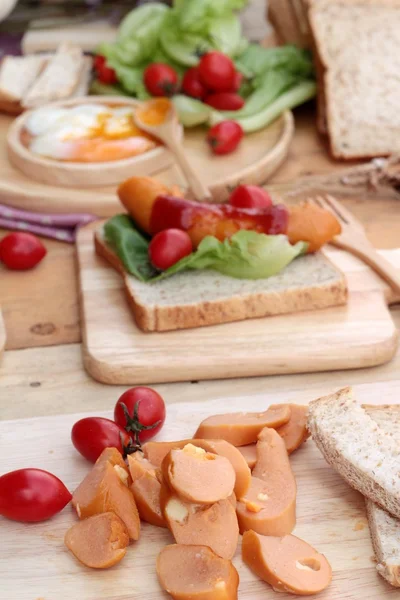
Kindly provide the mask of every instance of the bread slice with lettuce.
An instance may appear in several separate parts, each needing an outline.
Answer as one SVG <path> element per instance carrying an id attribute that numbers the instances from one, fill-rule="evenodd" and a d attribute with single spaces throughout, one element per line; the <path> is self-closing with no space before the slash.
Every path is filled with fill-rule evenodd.
<path id="1" fill-rule="evenodd" d="M 268 236 L 250 231 L 241 231 L 222 243 L 212 237 L 205 238 L 196 251 L 163 273 L 158 273 L 152 266 L 148 258 L 148 239 L 137 230 L 127 215 L 117 215 L 95 232 L 95 246 L 97 254 L 104 258 L 123 276 L 126 295 L 138 327 L 144 331 L 164 331 L 199 327 L 268 316 L 318 309 L 344 304 L 347 298 L 347 289 L 345 277 L 321 252 L 314 254 L 304 254 L 307 245 L 301 242 L 292 247 L 283 235 Z"/>

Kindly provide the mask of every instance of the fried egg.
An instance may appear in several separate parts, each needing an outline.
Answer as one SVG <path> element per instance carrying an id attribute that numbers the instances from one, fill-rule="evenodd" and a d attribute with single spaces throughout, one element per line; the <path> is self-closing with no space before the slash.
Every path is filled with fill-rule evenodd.
<path id="1" fill-rule="evenodd" d="M 90 103 L 70 108 L 41 108 L 32 112 L 25 124 L 25 131 L 28 135 L 27 146 L 32 153 L 45 157 L 64 161 L 81 162 L 102 162 L 119 160 L 141 154 L 155 147 L 158 142 L 135 126 L 132 107 L 114 107 Z"/>

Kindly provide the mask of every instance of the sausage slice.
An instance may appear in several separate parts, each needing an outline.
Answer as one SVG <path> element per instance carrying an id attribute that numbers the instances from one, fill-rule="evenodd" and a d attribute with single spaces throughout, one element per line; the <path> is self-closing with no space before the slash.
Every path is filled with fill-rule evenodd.
<path id="1" fill-rule="evenodd" d="M 89 518 L 79 522 L 71 527 L 67 532 L 64 540 L 67 547 L 79 561 L 88 567 L 102 569 L 111 567 L 118 563 L 126 554 L 126 549 L 129 543 L 129 536 L 125 525 L 119 517 L 111 512 L 106 512 Z"/>
<path id="2" fill-rule="evenodd" d="M 238 413 L 224 414 L 212 416 L 206 419 L 201 423 L 193 438 L 214 439 L 223 439 L 235 446 L 244 446 L 256 442 L 258 434 L 266 427 L 273 428 L 277 428 L 288 422 L 290 418 L 290 409 L 288 405 L 271 405 L 266 411 L 255 413 Z"/>
<path id="3" fill-rule="evenodd" d="M 243 535 L 242 550 L 242 556 L 243 560 L 255 574 L 272 586 L 275 591 L 284 592 L 305 596 L 318 593 L 325 589 L 330 584 L 332 577 L 332 571 L 327 559 L 307 543 L 296 536 L 290 535 L 283 537 L 269 537 L 260 535 L 253 531 L 248 531 Z"/>
<path id="4" fill-rule="evenodd" d="M 227 498 L 233 493 L 236 477 L 235 472 L 230 462 L 227 458 L 206 451 L 191 444 L 187 444 L 183 449 L 171 450 L 162 462 L 162 474 L 168 486 L 172 489 L 184 500 L 199 504 L 211 504 Z"/>
<path id="5" fill-rule="evenodd" d="M 161 587 L 176 600 L 236 600 L 239 581 L 238 573 L 230 561 L 217 556 L 210 548 L 201 545 L 185 546 L 177 544 L 166 546 L 159 554 L 157 560 L 157 573 Z"/>
<path id="6" fill-rule="evenodd" d="M 277 430 L 279 434 L 284 440 L 288 454 L 290 454 L 299 448 L 310 435 L 306 427 L 308 407 L 303 405 L 290 404 L 291 415 L 289 421 Z"/>

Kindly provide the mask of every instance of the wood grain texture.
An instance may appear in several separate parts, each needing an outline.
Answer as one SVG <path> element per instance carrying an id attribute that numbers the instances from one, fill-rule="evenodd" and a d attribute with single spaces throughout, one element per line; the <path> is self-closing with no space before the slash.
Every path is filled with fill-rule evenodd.
<path id="1" fill-rule="evenodd" d="M 6 333 L 5 326 L 1 309 L 1 306 L 0 309 L 0 361 L 2 357 L 5 349 L 6 341 Z"/>
<path id="2" fill-rule="evenodd" d="M 232 186 L 242 183 L 260 184 L 265 182 L 276 170 L 286 158 L 294 131 L 294 122 L 292 113 L 288 112 L 268 128 L 245 137 L 237 151 L 229 156 L 213 156 L 205 143 L 205 129 L 201 128 L 186 131 L 183 145 L 186 153 L 194 168 L 204 179 L 212 191 L 215 200 L 226 199 Z M 80 189 L 60 187 L 42 184 L 26 176 L 11 165 L 7 158 L 6 143 L 0 145 L 0 202 L 19 208 L 45 212 L 63 213 L 68 212 L 87 212 L 106 217 L 115 214 L 120 208 L 115 191 L 117 186 Z M 161 171 L 161 164 L 157 169 L 157 177 L 168 184 L 176 183 L 185 188 L 186 182 L 176 165 Z M 9 127 L 12 122 L 10 117 L 0 115 L 0 137 L 5 139 Z"/>
<path id="3" fill-rule="evenodd" d="M 67 507 L 62 513 L 50 521 L 30 526 L 1 519 L 2 543 L 0 547 L 0 574 L 2 597 L 12 600 L 54 599 L 67 600 L 80 597 L 84 600 L 121 600 L 144 597 L 149 600 L 161 600 L 168 597 L 159 588 L 155 572 L 155 560 L 160 548 L 173 541 L 168 531 L 144 524 L 140 540 L 130 546 L 124 560 L 115 568 L 101 572 L 88 569 L 79 564 L 63 545 L 64 531 L 77 520 L 71 508 Z M 399 592 L 387 585 L 376 573 L 363 499 L 359 494 L 350 489 L 326 463 L 311 440 L 290 458 L 298 485 L 297 522 L 295 533 L 306 540 L 328 557 L 333 569 L 332 585 L 318 597 L 324 600 L 343 598 L 350 600 L 382 600 Z M 0 437 L 7 448 L 12 448 L 12 452 L 0 454 L 0 473 L 10 470 L 34 465 L 53 472 L 63 480 L 70 489 L 74 489 L 89 469 L 88 463 L 77 454 L 70 443 L 70 428 L 77 419 L 88 414 L 83 414 L 0 422 Z M 158 439 L 163 440 L 190 437 L 200 421 L 208 415 L 226 410 L 264 410 L 270 403 L 294 401 L 306 403 L 315 397 L 310 390 L 301 394 L 282 391 L 238 396 L 207 397 L 195 401 L 188 395 L 180 395 L 180 402 L 169 405 L 167 423 Z M 239 598 L 243 600 L 273 599 L 277 597 L 273 590 L 249 571 L 242 562 L 239 547 L 233 561 L 240 574 Z M 361 401 L 370 404 L 398 402 L 399 381 L 395 390 L 381 383 L 379 390 L 372 386 L 359 386 L 355 390 Z M 25 439 L 30 449 L 29 455 L 15 439 Z M 101 416 L 110 417 L 112 412 L 108 411 Z M 330 392 L 337 388 L 331 381 Z M 23 570 L 23 578 L 15 575 Z"/>
<path id="4" fill-rule="evenodd" d="M 210 327 L 164 333 L 144 333 L 137 328 L 123 292 L 122 277 L 93 252 L 93 227 L 88 227 L 80 231 L 77 244 L 80 279 L 81 306 L 83 333 L 83 359 L 87 370 L 96 379 L 105 383 L 120 384 L 150 383 L 204 379 L 240 377 L 364 367 L 380 364 L 392 358 L 397 346 L 397 332 L 387 308 L 380 280 L 355 258 L 335 250 L 328 254 L 348 277 L 350 295 L 348 305 L 325 310 L 261 319 L 256 319 Z"/>

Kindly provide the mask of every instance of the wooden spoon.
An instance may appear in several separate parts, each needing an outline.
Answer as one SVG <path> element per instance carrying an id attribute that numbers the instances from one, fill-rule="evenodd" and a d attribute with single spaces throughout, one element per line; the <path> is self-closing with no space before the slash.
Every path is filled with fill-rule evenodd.
<path id="1" fill-rule="evenodd" d="M 137 126 L 142 130 L 156 137 L 166 145 L 174 155 L 189 185 L 196 200 L 200 201 L 211 200 L 212 196 L 209 190 L 202 182 L 194 170 L 187 158 L 179 137 L 179 123 L 177 114 L 173 104 L 168 98 L 159 98 L 150 100 L 142 104 L 134 113 L 134 119 Z"/>

